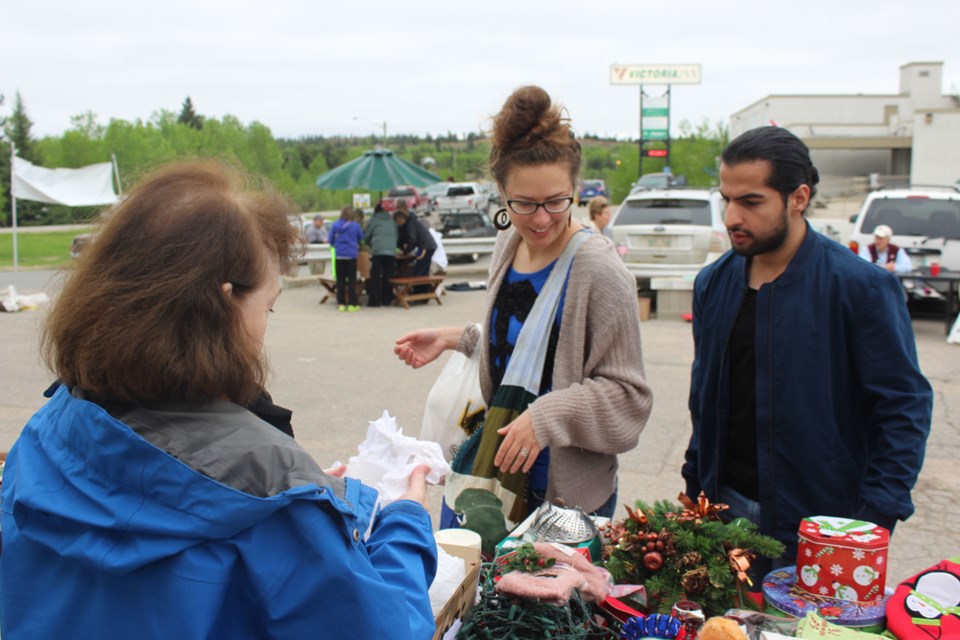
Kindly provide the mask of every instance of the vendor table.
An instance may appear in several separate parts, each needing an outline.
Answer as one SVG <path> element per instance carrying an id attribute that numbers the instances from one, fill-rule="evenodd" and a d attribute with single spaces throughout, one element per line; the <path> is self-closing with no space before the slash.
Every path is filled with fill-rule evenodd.
<path id="1" fill-rule="evenodd" d="M 956 293 L 958 288 L 957 284 L 960 279 L 960 271 L 953 271 L 942 269 L 937 276 L 930 275 L 930 267 L 923 267 L 906 273 L 896 273 L 894 274 L 903 285 L 905 281 L 919 279 L 928 282 L 943 282 L 948 284 L 948 292 L 945 304 L 945 333 L 949 334 L 956 313 L 955 304 Z"/>

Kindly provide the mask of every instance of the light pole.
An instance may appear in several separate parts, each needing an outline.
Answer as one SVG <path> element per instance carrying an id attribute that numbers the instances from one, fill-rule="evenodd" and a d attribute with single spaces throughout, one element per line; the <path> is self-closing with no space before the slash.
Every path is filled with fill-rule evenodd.
<path id="1" fill-rule="evenodd" d="M 363 120 L 383 128 L 383 135 L 382 144 L 385 149 L 387 145 L 387 121 L 380 122 L 363 117 L 359 116 L 354 116 L 352 120 Z"/>

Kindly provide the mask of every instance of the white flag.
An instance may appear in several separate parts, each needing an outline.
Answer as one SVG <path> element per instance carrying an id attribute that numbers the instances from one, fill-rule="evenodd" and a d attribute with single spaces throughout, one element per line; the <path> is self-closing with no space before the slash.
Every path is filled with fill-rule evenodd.
<path id="1" fill-rule="evenodd" d="M 70 206 L 89 206 L 116 203 L 117 197 L 113 190 L 111 162 L 96 164 L 76 169 L 59 168 L 51 169 L 36 166 L 25 160 L 15 156 L 12 171 L 12 193 L 14 198 Z"/>

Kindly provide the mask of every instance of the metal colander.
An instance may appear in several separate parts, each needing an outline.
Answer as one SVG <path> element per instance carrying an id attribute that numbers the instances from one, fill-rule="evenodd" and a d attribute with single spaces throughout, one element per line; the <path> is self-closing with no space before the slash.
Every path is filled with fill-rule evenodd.
<path id="1" fill-rule="evenodd" d="M 599 531 L 592 519 L 580 508 L 567 508 L 544 502 L 536 511 L 532 523 L 522 537 L 527 541 L 555 542 L 567 544 L 576 544 L 588 541 L 597 536 Z"/>

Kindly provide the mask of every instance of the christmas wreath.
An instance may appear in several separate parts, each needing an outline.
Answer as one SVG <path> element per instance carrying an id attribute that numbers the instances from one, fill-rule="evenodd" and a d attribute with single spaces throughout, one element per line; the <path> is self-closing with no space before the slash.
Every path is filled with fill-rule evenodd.
<path id="1" fill-rule="evenodd" d="M 723 504 L 711 504 L 701 492 L 696 503 L 683 493 L 678 498 L 683 505 L 660 501 L 650 506 L 640 501 L 636 501 L 636 510 L 627 507 L 628 517 L 603 529 L 605 541 L 603 552 L 604 565 L 618 584 L 644 585 L 647 593 L 649 610 L 669 614 L 673 603 L 682 600 L 693 600 L 699 603 L 707 617 L 719 615 L 731 607 L 749 608 L 753 604 L 744 594 L 750 560 L 758 556 L 773 558 L 782 554 L 784 547 L 779 541 L 758 533 L 755 524 L 741 517 L 725 524 L 718 515 L 729 507 Z"/>

